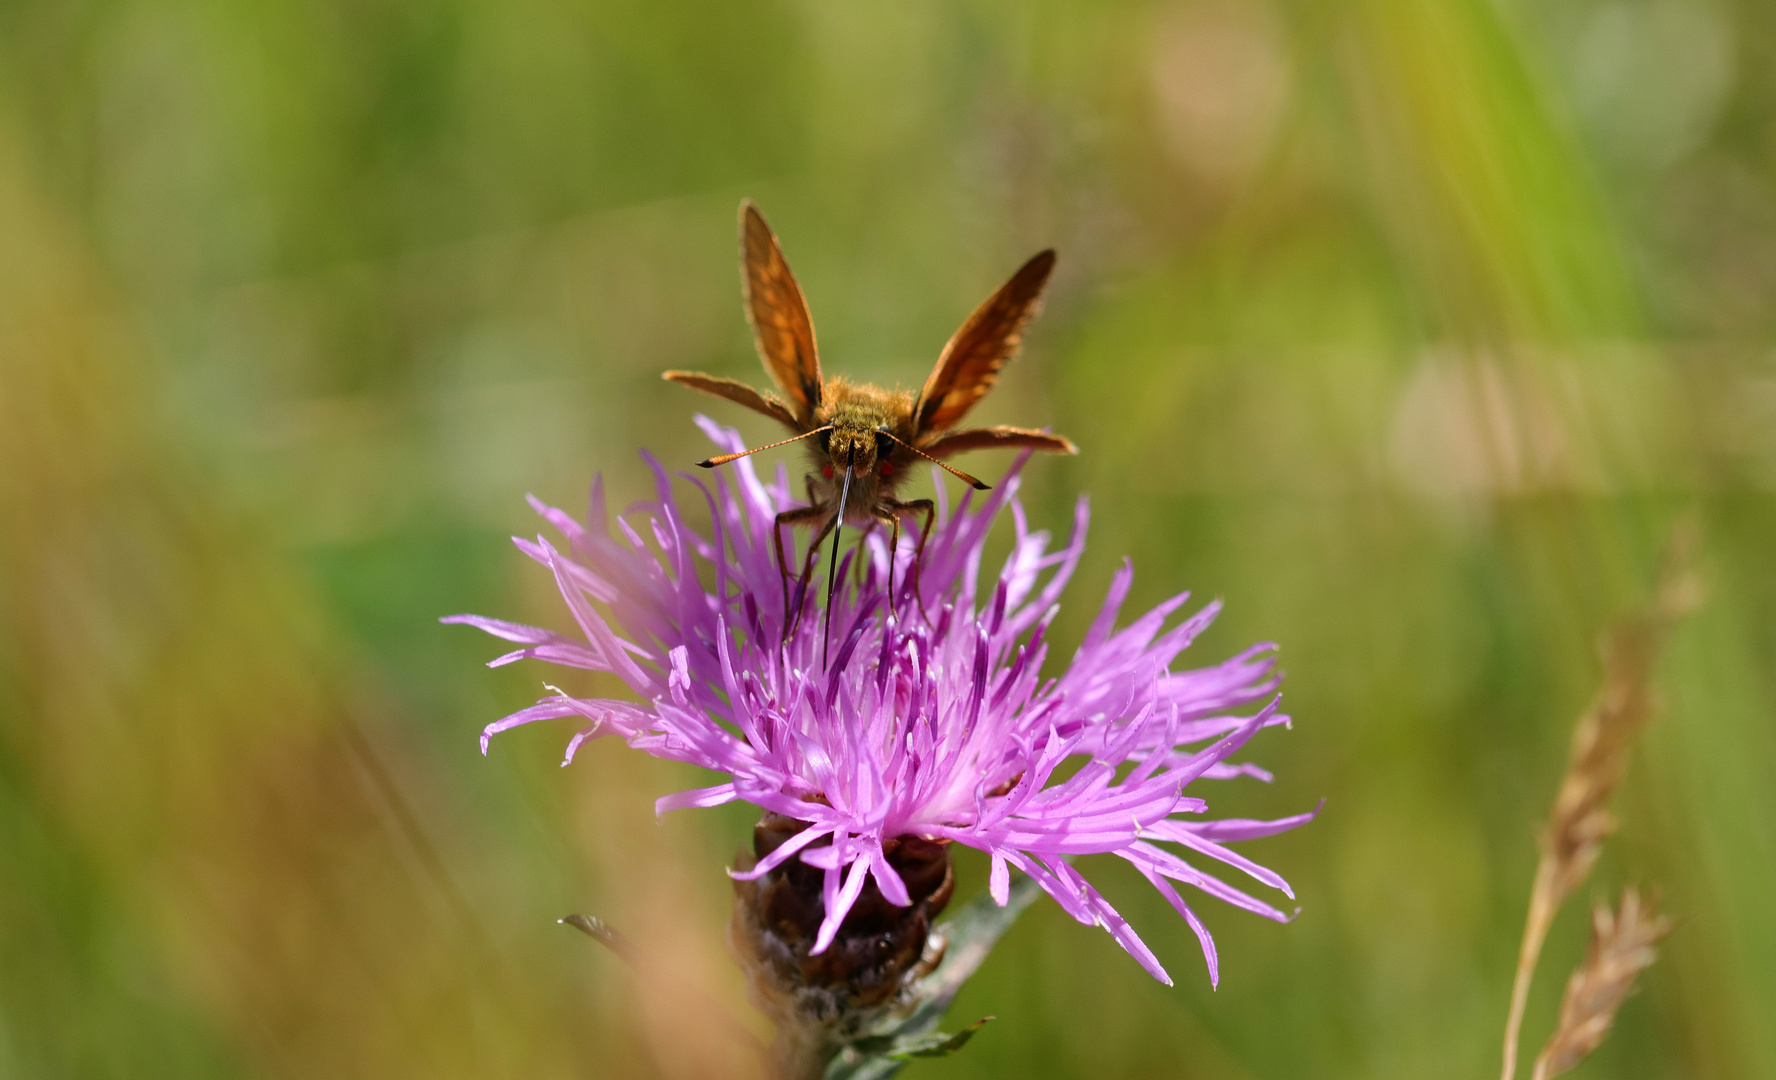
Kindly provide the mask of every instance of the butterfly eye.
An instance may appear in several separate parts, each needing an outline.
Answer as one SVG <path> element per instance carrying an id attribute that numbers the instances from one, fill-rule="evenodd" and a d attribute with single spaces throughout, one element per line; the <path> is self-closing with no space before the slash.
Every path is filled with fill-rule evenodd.
<path id="1" fill-rule="evenodd" d="M 878 430 L 874 434 L 876 457 L 885 459 L 892 452 L 894 441 L 892 436 L 886 432 Z"/>

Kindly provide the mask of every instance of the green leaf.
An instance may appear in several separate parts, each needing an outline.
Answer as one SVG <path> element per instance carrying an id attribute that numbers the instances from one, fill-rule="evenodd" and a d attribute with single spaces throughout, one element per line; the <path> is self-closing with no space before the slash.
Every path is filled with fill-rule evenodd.
<path id="1" fill-rule="evenodd" d="M 956 1033 L 937 1032 L 897 1042 L 884 1056 L 900 1060 L 943 1057 L 962 1048 L 980 1028 L 996 1017 L 989 1016 L 978 1020 Z"/>

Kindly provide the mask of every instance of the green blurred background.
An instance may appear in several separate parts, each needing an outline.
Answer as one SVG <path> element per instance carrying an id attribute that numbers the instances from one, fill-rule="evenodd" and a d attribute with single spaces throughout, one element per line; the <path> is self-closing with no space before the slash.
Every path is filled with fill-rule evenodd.
<path id="1" fill-rule="evenodd" d="M 1204 662 L 1263 638 L 1282 642 L 1294 731 L 1266 733 L 1251 752 L 1278 780 L 1215 785 L 1217 811 L 1272 816 L 1328 801 L 1319 822 L 1247 849 L 1294 881 L 1304 913 L 1285 928 L 1204 903 L 1222 950 L 1222 987 L 1212 993 L 1189 930 L 1117 859 L 1085 861 L 1179 979 L 1162 988 L 1100 933 L 1039 905 L 957 1002 L 957 1019 L 999 1016 L 965 1052 L 910 1076 L 1492 1077 L 1541 818 L 1554 795 L 1572 722 L 1596 683 L 1595 633 L 1645 594 L 1674 519 L 1697 515 L 1710 602 L 1681 629 L 1660 678 L 1669 712 L 1647 738 L 1618 804 L 1625 822 L 1592 887 L 1657 886 L 1680 925 L 1586 1077 L 1776 1077 L 1776 685 L 1776 7 L 1751 0 L 1261 0 L 662 3 L 633 0 L 13 0 L 0 8 L 0 1067 L 4 1077 L 694 1077 L 746 1072 L 713 1014 L 751 1015 L 722 941 L 731 895 L 721 867 L 748 835 L 744 806 L 652 819 L 651 798 L 699 779 L 613 744 L 558 769 L 566 728 L 536 724 L 476 752 L 481 725 L 537 697 L 553 668 L 483 669 L 498 643 L 435 619 L 465 610 L 560 625 L 551 582 L 504 539 L 540 529 L 522 494 L 578 509 L 597 470 L 623 499 L 646 493 L 638 446 L 685 463 L 706 452 L 689 416 L 703 408 L 762 440 L 771 426 L 658 380 L 677 366 L 762 381 L 739 306 L 733 215 L 745 195 L 769 214 L 810 297 L 829 370 L 916 384 L 963 315 L 1034 249 L 1062 253 L 1050 308 L 981 419 L 1055 426 L 1084 452 L 1031 465 L 1028 501 L 1036 521 L 1062 527 L 1075 491 L 1093 496 L 1095 541 L 1059 630 L 1075 641 L 1118 560 L 1132 555 L 1142 604 L 1186 586 L 1229 607 L 1193 652 Z M 573 910 L 603 915 L 711 998 L 645 979 L 552 920 Z M 1555 928 L 1525 1033 L 1538 1046 L 1584 940 L 1583 891 Z"/>

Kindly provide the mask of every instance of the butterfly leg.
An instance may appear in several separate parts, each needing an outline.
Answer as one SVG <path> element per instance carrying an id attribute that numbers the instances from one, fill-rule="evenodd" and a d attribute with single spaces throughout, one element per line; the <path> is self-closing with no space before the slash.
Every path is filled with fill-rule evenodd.
<path id="1" fill-rule="evenodd" d="M 837 524 L 836 514 L 828 517 L 810 540 L 796 588 L 796 609 L 795 620 L 786 631 L 786 637 L 799 625 L 806 603 L 814 561 L 825 538 L 832 533 Z"/>
<path id="2" fill-rule="evenodd" d="M 899 516 L 893 513 L 878 515 L 874 523 L 885 523 L 890 527 L 891 533 L 888 546 L 887 569 L 887 594 L 889 610 L 893 611 L 895 603 L 895 563 L 897 554 L 900 525 Z"/>
<path id="3" fill-rule="evenodd" d="M 824 513 L 819 507 L 810 506 L 784 511 L 776 516 L 773 526 L 773 540 L 776 563 L 779 570 L 783 596 L 783 640 L 787 640 L 793 628 L 790 616 L 788 574 L 780 532 L 785 525 L 793 527 L 818 521 Z M 806 587 L 809 568 L 814 550 L 832 527 L 830 517 L 820 530 L 817 538 L 810 543 L 808 556 L 805 561 L 797 598 L 801 599 Z M 799 620 L 799 607 L 796 613 Z"/>
<path id="4" fill-rule="evenodd" d="M 918 499 L 902 502 L 895 502 L 890 505 L 890 512 L 897 519 L 904 514 L 923 514 L 925 518 L 915 549 L 909 580 L 922 617 L 929 626 L 931 621 L 924 607 L 919 572 L 923 551 L 935 521 L 935 505 L 931 499 Z"/>
<path id="5" fill-rule="evenodd" d="M 789 602 L 788 583 L 789 577 L 781 541 L 780 527 L 785 524 L 793 525 L 812 521 L 815 517 L 810 513 L 819 505 L 815 495 L 813 476 L 804 477 L 808 507 L 788 510 L 778 515 L 774 522 L 773 537 L 777 568 L 779 569 L 782 588 L 782 609 L 784 620 L 784 637 L 786 641 L 789 631 Z"/>

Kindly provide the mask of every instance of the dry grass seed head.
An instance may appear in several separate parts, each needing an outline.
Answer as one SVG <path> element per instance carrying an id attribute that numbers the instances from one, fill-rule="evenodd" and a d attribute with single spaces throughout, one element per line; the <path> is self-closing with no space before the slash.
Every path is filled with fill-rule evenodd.
<path id="1" fill-rule="evenodd" d="M 1533 1080 L 1542 1080 L 1571 1070 L 1596 1050 L 1605 1038 L 1620 1007 L 1632 991 L 1639 973 L 1651 965 L 1656 958 L 1655 945 L 1670 929 L 1670 920 L 1657 914 L 1653 902 L 1643 905 L 1635 889 L 1625 889 L 1618 910 L 1612 912 L 1606 903 L 1597 905 L 1593 912 L 1593 930 L 1585 963 L 1570 976 L 1562 1001 L 1557 1028 L 1535 1062 Z"/>
<path id="2" fill-rule="evenodd" d="M 1668 552 L 1654 599 L 1645 609 L 1615 625 L 1602 641 L 1604 674 L 1599 692 L 1574 730 L 1568 767 L 1541 841 L 1552 863 L 1555 904 L 1586 879 L 1605 841 L 1617 824 L 1608 806 L 1626 771 L 1633 741 L 1656 712 L 1659 705 L 1650 680 L 1672 625 L 1697 605 L 1700 589 L 1691 567 L 1694 528 L 1680 527 Z"/>

